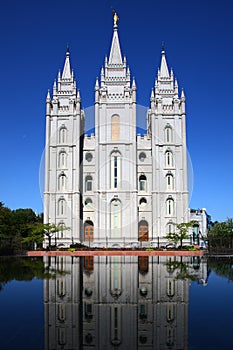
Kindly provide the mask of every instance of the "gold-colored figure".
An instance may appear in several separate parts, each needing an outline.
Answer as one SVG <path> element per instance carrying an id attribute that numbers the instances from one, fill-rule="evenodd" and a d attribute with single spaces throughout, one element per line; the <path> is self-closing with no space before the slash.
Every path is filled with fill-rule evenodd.
<path id="1" fill-rule="evenodd" d="M 119 19 L 119 18 L 116 12 L 115 11 L 113 16 L 114 22 L 114 26 L 118 24 L 117 23 Z"/>

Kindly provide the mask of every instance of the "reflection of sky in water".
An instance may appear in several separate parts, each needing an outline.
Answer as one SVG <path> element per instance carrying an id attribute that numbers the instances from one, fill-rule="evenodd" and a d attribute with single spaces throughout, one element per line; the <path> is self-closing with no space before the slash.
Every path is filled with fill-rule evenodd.
<path id="1" fill-rule="evenodd" d="M 30 282 L 18 281 L 12 281 L 4 286 L 2 291 L 0 293 L 0 304 L 1 316 L 0 320 L 1 338 L 1 350 L 15 350 L 19 349 L 28 350 L 44 349 L 44 318 L 43 295 L 43 280 L 34 279 Z"/>
<path id="2" fill-rule="evenodd" d="M 45 267 L 51 271 L 53 278 L 49 280 L 33 279 L 27 282 L 13 280 L 4 285 L 0 292 L 1 328 L 1 349 L 7 350 L 12 349 L 44 350 L 44 339 L 48 350 L 57 349 L 87 349 L 90 345 L 95 349 L 160 349 L 224 349 L 230 349 L 233 345 L 233 340 L 231 335 L 233 308 L 232 298 L 233 286 L 226 277 L 219 277 L 213 271 L 209 274 L 211 266 L 205 259 L 194 258 L 144 257 L 89 257 L 85 258 L 53 257 L 51 259 L 45 258 Z M 15 271 L 15 279 L 23 279 L 23 269 Z M 229 262 L 225 270 L 231 274 Z M 0 263 L 4 272 L 4 262 Z M 190 285 L 190 279 L 194 280 Z"/>

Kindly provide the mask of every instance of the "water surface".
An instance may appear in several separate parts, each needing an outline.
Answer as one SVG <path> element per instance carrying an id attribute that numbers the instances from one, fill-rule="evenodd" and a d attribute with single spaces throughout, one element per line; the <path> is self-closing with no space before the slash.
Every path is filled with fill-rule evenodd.
<path id="1" fill-rule="evenodd" d="M 39 349 L 53 350 L 66 349 L 133 349 L 180 349 L 233 349 L 232 327 L 233 315 L 233 276 L 232 261 L 228 259 L 212 259 L 192 257 L 133 257 L 85 257 L 7 258 L 0 258 L 0 309 L 1 349 Z"/>

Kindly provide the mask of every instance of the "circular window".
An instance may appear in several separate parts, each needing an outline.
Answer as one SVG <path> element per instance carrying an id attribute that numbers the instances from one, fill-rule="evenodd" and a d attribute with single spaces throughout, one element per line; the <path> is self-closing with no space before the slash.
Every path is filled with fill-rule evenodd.
<path id="1" fill-rule="evenodd" d="M 93 203 L 91 198 L 86 198 L 85 203 L 86 206 L 92 206 L 92 202 Z"/>
<path id="2" fill-rule="evenodd" d="M 85 159 L 89 162 L 91 162 L 93 157 L 91 153 L 87 152 L 89 153 L 86 153 Z"/>
<path id="3" fill-rule="evenodd" d="M 92 343 L 93 339 L 92 335 L 89 333 L 85 336 L 86 343 L 88 343 L 88 344 Z"/>
<path id="4" fill-rule="evenodd" d="M 139 202 L 139 203 L 141 206 L 145 206 L 147 203 L 147 202 L 146 198 L 141 198 Z"/>
<path id="5" fill-rule="evenodd" d="M 142 334 L 139 338 L 141 344 L 146 344 L 147 342 L 147 337 L 143 335 Z"/>
<path id="6" fill-rule="evenodd" d="M 139 155 L 139 159 L 141 162 L 145 162 L 144 161 L 146 157 L 146 154 L 143 152 L 142 151 Z"/>
<path id="7" fill-rule="evenodd" d="M 91 296 L 93 292 L 91 288 L 90 287 L 86 287 L 85 289 L 85 293 L 87 296 Z"/>
<path id="8" fill-rule="evenodd" d="M 147 294 L 147 288 L 145 287 L 141 287 L 140 292 L 140 293 L 142 296 L 146 296 Z"/>

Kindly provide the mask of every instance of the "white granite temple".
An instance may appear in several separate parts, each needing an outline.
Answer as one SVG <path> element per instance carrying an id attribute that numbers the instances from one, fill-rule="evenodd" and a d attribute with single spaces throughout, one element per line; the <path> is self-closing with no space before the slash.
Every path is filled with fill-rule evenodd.
<path id="1" fill-rule="evenodd" d="M 110 53 L 103 66 L 95 84 L 95 122 L 94 133 L 90 135 L 85 134 L 85 114 L 81 106 L 81 99 L 70 63 L 70 54 L 67 49 L 63 71 L 54 82 L 52 97 L 48 91 L 46 102 L 46 146 L 45 169 L 44 210 L 44 223 L 53 223 L 62 227 L 56 238 L 56 242 L 66 246 L 72 243 L 83 242 L 95 246 L 131 245 L 140 242 L 156 241 L 164 242 L 167 234 L 174 231 L 174 223 L 189 222 L 186 141 L 186 125 L 185 96 L 183 90 L 179 93 L 178 84 L 172 70 L 168 68 L 164 48 L 161 55 L 161 62 L 151 95 L 146 119 L 147 129 L 144 135 L 137 135 L 136 83 L 132 78 L 126 60 L 122 56 L 118 32 L 117 20 L 115 18 Z M 62 230 L 65 225 L 70 230 Z"/>

